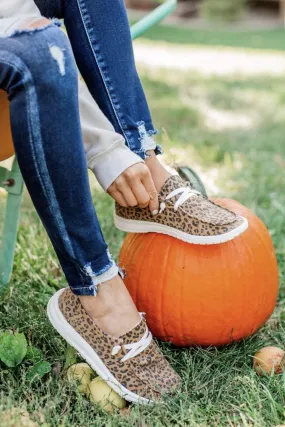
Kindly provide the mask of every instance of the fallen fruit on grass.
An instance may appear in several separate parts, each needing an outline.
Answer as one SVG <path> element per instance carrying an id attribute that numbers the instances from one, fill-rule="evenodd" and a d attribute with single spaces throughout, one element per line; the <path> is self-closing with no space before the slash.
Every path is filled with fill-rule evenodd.
<path id="1" fill-rule="evenodd" d="M 75 381 L 79 383 L 78 391 L 82 393 L 86 393 L 87 392 L 87 388 L 91 381 L 91 377 L 93 373 L 92 369 L 91 369 L 87 363 L 80 363 L 72 365 L 68 368 L 67 373 L 67 377 L 70 382 Z"/>
<path id="2" fill-rule="evenodd" d="M 1 411 L 1 415 L 0 420 L 1 427 L 19 427 L 17 426 L 26 427 L 39 427 L 38 423 L 36 423 L 32 420 L 31 419 L 29 414 L 26 410 L 26 409 L 18 407 L 13 407 L 5 411 Z"/>
<path id="3" fill-rule="evenodd" d="M 94 378 L 88 386 L 89 392 L 88 396 L 90 400 L 98 403 L 105 411 L 109 412 L 113 412 L 115 408 L 123 409 L 126 405 L 126 401 L 110 388 L 108 384 L 102 379 L 99 377 Z"/>
<path id="4" fill-rule="evenodd" d="M 253 364 L 254 368 L 258 375 L 269 374 L 272 372 L 279 375 L 283 371 L 285 362 L 284 358 L 285 352 L 281 349 L 277 347 L 272 346 L 268 346 L 258 351 L 255 355 L 253 359 Z"/>

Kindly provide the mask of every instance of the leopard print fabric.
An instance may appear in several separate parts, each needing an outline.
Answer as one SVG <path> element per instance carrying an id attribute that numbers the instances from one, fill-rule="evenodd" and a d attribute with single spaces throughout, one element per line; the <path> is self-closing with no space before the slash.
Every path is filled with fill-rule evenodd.
<path id="1" fill-rule="evenodd" d="M 152 222 L 169 226 L 180 230 L 191 235 L 204 236 L 211 236 L 224 234 L 238 227 L 243 223 L 243 219 L 238 216 L 234 213 L 220 206 L 200 195 L 191 197 L 180 206 L 177 211 L 174 211 L 174 205 L 179 196 L 174 197 L 166 201 L 165 198 L 170 192 L 181 187 L 190 186 L 189 183 L 183 180 L 179 176 L 173 175 L 165 183 L 159 195 L 159 202 L 166 202 L 166 209 L 161 213 L 155 216 L 152 215 L 148 208 L 142 209 L 138 207 L 122 207 L 116 203 L 116 214 L 124 219 Z"/>
<path id="2" fill-rule="evenodd" d="M 65 318 L 69 323 L 89 344 L 95 351 L 109 370 L 124 387 L 141 397 L 154 400 L 159 400 L 162 393 L 168 393 L 177 390 L 180 386 L 181 379 L 173 370 L 160 351 L 158 347 L 153 340 L 147 348 L 136 356 L 122 363 L 121 360 L 127 352 L 123 346 L 132 343 L 139 341 L 146 331 L 146 323 L 144 319 L 134 328 L 130 332 L 119 338 L 112 337 L 100 329 L 88 315 L 82 306 L 78 297 L 72 293 L 70 289 L 66 289 L 61 295 L 59 299 L 59 307 Z M 122 346 L 120 352 L 116 355 L 112 356 L 112 350 L 115 345 Z"/>

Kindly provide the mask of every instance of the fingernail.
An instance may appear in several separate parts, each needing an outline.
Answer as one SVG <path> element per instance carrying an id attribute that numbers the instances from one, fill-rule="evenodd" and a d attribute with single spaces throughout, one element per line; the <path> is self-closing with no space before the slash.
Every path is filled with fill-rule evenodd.
<path id="1" fill-rule="evenodd" d="M 158 214 L 158 210 L 155 210 L 151 212 L 153 216 L 157 215 Z"/>

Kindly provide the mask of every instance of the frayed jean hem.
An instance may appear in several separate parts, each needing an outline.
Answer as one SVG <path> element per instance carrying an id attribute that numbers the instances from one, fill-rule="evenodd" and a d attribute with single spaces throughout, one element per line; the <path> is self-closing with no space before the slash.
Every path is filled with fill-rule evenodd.
<path id="1" fill-rule="evenodd" d="M 75 295 L 80 296 L 95 296 L 99 293 L 98 292 L 99 285 L 103 284 L 103 283 L 112 279 L 118 275 L 119 273 L 119 269 L 117 265 L 112 261 L 107 270 L 103 269 L 106 270 L 100 274 L 97 274 L 90 271 L 88 271 L 88 275 L 93 278 L 92 279 L 92 284 L 90 285 L 80 286 L 82 285 L 76 286 L 70 286 L 71 290 Z"/>
<path id="2" fill-rule="evenodd" d="M 138 150 L 132 150 L 132 151 L 144 160 L 148 158 L 149 156 L 149 154 L 147 152 L 151 150 L 146 150 L 142 148 Z M 163 154 L 163 150 L 161 146 L 160 145 L 156 145 L 156 148 L 155 146 L 154 151 L 156 155 L 160 155 Z"/>

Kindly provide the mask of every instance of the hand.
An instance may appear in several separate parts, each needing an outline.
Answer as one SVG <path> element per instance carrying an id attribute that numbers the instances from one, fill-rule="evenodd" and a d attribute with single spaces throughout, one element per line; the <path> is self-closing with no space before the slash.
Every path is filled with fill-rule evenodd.
<path id="1" fill-rule="evenodd" d="M 157 214 L 158 208 L 159 207 L 158 196 L 151 174 L 147 166 L 143 163 L 137 163 L 126 169 L 111 185 L 107 190 L 107 193 L 111 195 L 122 207 L 133 207 L 138 206 L 141 208 L 145 208 L 148 206 L 153 215 Z"/>

